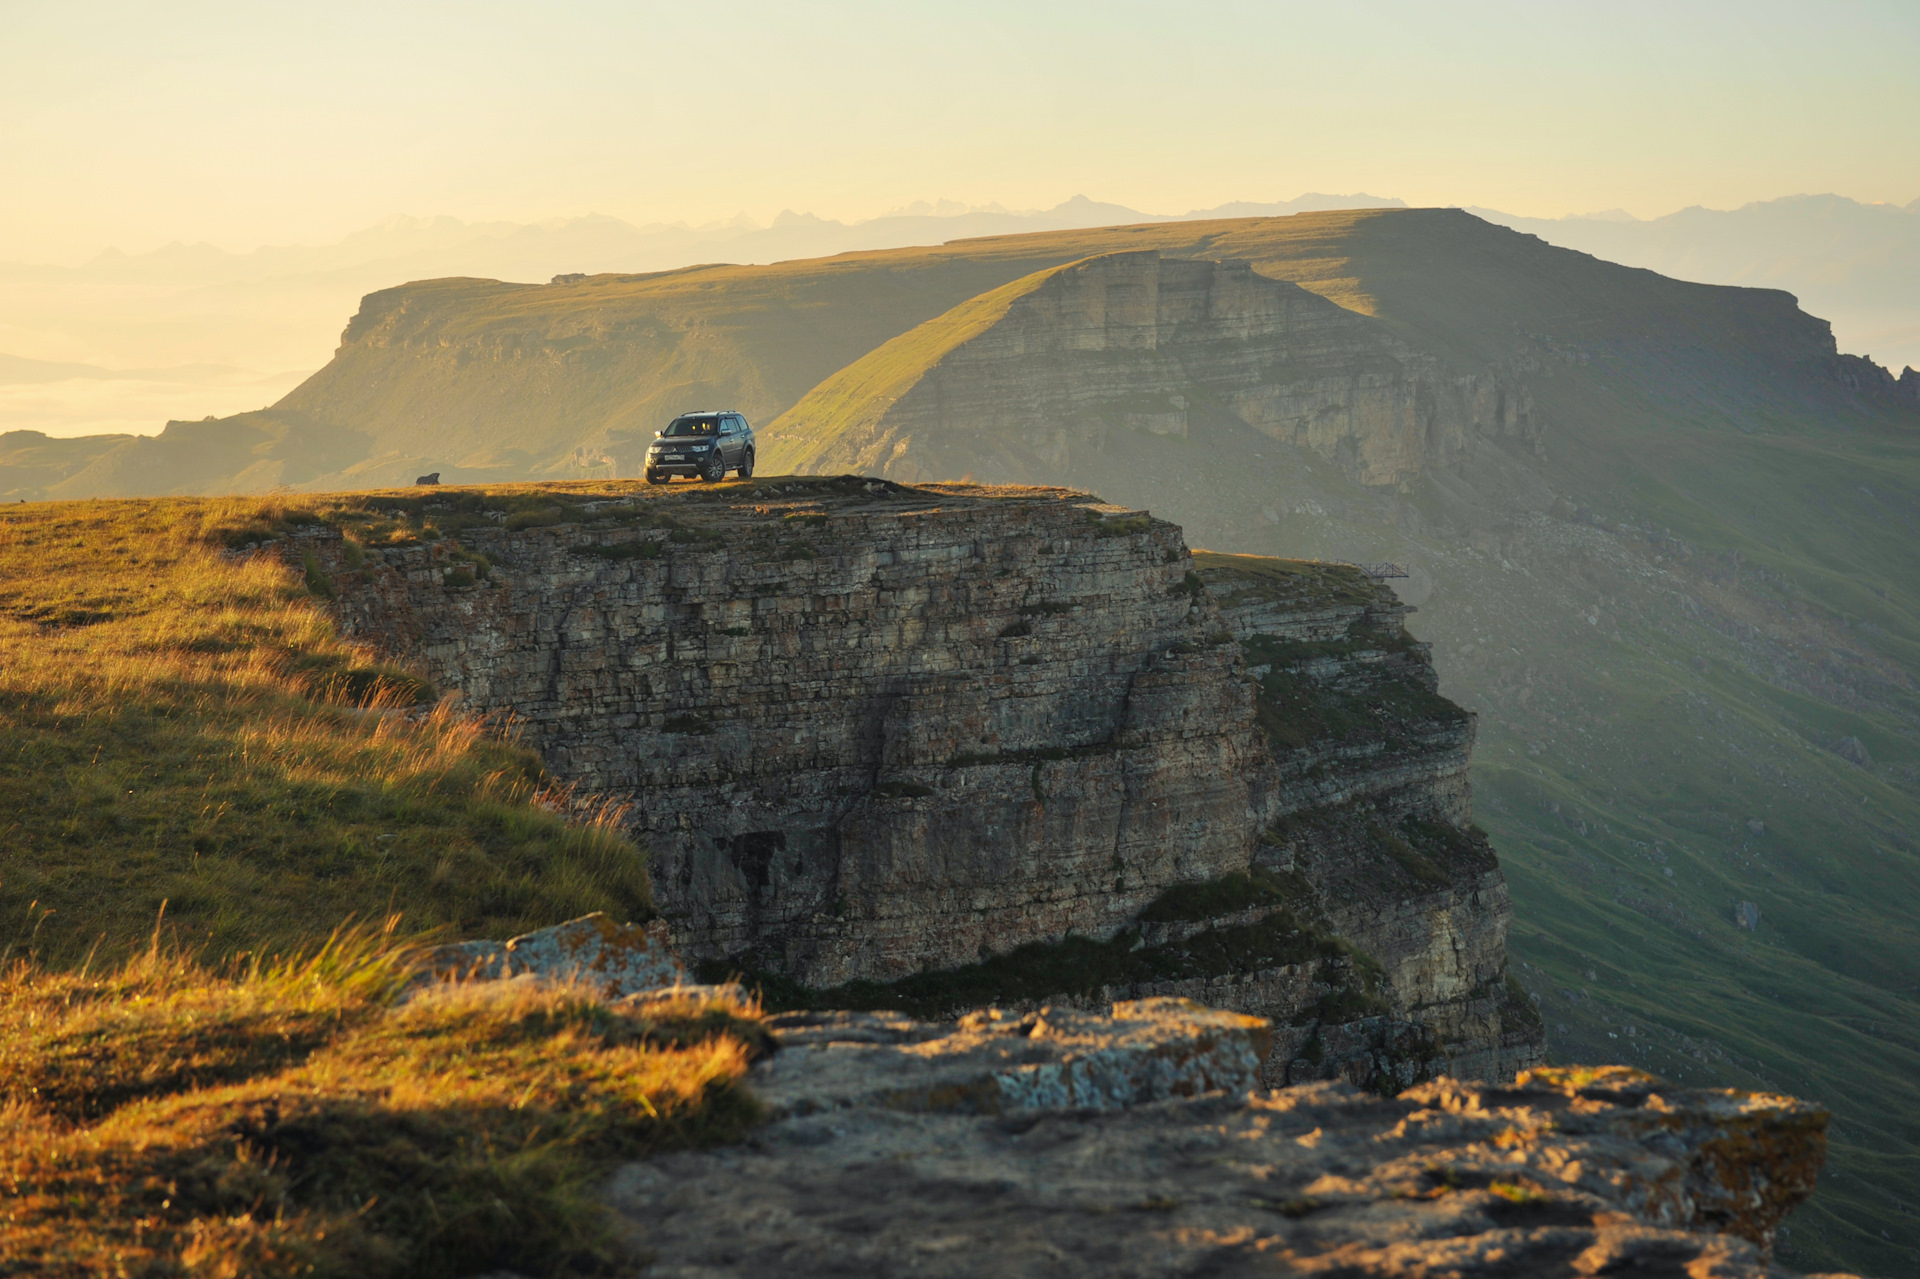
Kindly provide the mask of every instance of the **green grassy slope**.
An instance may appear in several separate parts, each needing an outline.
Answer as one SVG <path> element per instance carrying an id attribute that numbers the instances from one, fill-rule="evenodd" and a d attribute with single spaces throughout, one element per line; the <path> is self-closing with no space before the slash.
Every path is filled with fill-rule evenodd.
<path id="1" fill-rule="evenodd" d="M 1691 1081 L 1758 1083 L 1826 1101 L 1836 1109 L 1833 1168 L 1790 1241 L 1796 1265 L 1846 1264 L 1871 1274 L 1898 1275 L 1920 1245 L 1920 1034 L 1920 702 L 1912 682 L 1920 630 L 1920 442 L 1914 434 L 1809 420 L 1794 434 L 1659 423 L 1638 398 L 1567 387 L 1550 407 L 1572 440 L 1553 468 L 1565 492 L 1589 491 L 1608 528 L 1577 520 L 1500 542 L 1501 558 L 1539 579 L 1518 590 L 1496 560 L 1449 552 L 1449 601 L 1428 606 L 1448 688 L 1484 714 L 1478 769 L 1482 818 L 1504 856 L 1518 905 L 1513 949 L 1542 1005 L 1555 1051 L 1565 1057 L 1621 1056 Z M 1838 753 L 1849 737 L 1867 746 L 1865 767 Z M 1734 922 L 1742 901 L 1762 912 L 1753 932 Z"/>
<path id="2" fill-rule="evenodd" d="M 1920 494 L 1920 441 L 1856 429 L 1794 436 L 1653 423 L 1590 387 L 1560 404 L 1593 395 L 1593 421 L 1561 425 L 1611 433 L 1608 493 L 1587 503 L 1567 475 L 1558 514 L 1499 507 L 1456 475 L 1436 476 L 1411 495 L 1381 494 L 1354 487 L 1320 457 L 1292 452 L 1246 430 L 1230 472 L 1195 463 L 1191 447 L 1147 435 L 1121 441 L 1070 477 L 1108 497 L 1183 523 L 1192 543 L 1232 551 L 1404 562 L 1415 634 L 1434 643 L 1442 693 L 1481 715 L 1475 770 L 1478 821 L 1491 832 L 1515 894 L 1514 972 L 1539 997 L 1555 1061 L 1626 1060 L 1691 1083 L 1775 1087 L 1834 1107 L 1833 1161 L 1812 1204 L 1795 1217 L 1785 1257 L 1796 1267 L 1900 1276 L 1920 1245 L 1920 1056 L 1920 719 L 1915 716 L 1912 651 L 1920 632 L 1920 573 L 1913 561 Z M 1851 736 L 1871 753 L 1864 768 L 1836 752 Z M 1761 908 L 1757 931 L 1736 926 L 1739 902 Z M 1569 449 L 1569 470 L 1598 466 L 1591 451 Z"/>

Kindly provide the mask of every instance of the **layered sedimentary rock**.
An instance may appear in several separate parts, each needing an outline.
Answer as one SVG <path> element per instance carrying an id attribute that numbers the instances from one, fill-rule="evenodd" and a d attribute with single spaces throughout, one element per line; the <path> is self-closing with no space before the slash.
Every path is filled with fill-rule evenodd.
<path id="1" fill-rule="evenodd" d="M 1314 885 L 1328 925 L 1383 965 L 1398 1010 L 1414 1010 L 1445 1046 L 1452 1070 L 1473 1077 L 1499 1077 L 1535 1059 L 1539 1031 L 1530 1009 L 1505 985 L 1505 936 L 1512 913 L 1506 885 L 1486 836 L 1473 825 L 1468 775 L 1474 720 L 1439 694 L 1427 645 L 1411 640 L 1402 623 L 1407 610 L 1390 590 L 1349 567 L 1204 553 L 1194 558 L 1224 618 L 1249 656 L 1264 728 L 1280 772 L 1275 809 L 1282 814 L 1256 850 L 1256 865 L 1296 871 Z"/>
<path id="2" fill-rule="evenodd" d="M 1102 1008 L 1113 1000 L 1174 994 L 1274 1018 L 1269 1083 L 1334 1074 L 1399 1087 L 1442 1067 L 1503 1075 L 1538 1058 L 1538 1025 L 1504 983 L 1505 888 L 1485 839 L 1467 828 L 1471 717 L 1437 696 L 1424 650 L 1404 635 L 1401 608 L 1356 570 L 1190 555 L 1174 525 L 1061 490 L 914 489 L 850 478 L 554 500 L 552 508 L 491 509 L 482 493 L 436 496 L 458 539 L 365 553 L 323 537 L 303 540 L 350 630 L 415 659 L 474 710 L 508 716 L 562 778 L 628 804 L 628 823 L 653 854 L 656 901 L 688 959 L 744 968 L 813 989 L 947 973 L 921 1004 L 1043 1001 Z"/>
<path id="3" fill-rule="evenodd" d="M 1069 473 L 1077 455 L 1103 452 L 1112 432 L 1139 431 L 1221 448 L 1220 422 L 1238 420 L 1273 440 L 1309 448 L 1366 485 L 1405 485 L 1428 466 L 1456 463 L 1482 435 L 1537 439 L 1530 394 L 1518 383 L 1489 372 L 1459 373 L 1408 346 L 1376 321 L 1289 282 L 1258 274 L 1247 262 L 1164 258 L 1155 250 L 1106 254 L 1043 271 L 962 306 L 889 343 L 826 380 L 774 425 L 772 459 L 807 470 L 859 469 L 902 479 L 979 470 L 990 458 L 1029 478 Z"/>
<path id="4" fill-rule="evenodd" d="M 461 538 L 491 561 L 495 586 L 448 594 L 430 550 L 409 553 L 370 589 L 343 591 L 341 608 L 362 633 L 384 632 L 477 710 L 510 712 L 558 772 L 587 789 L 632 800 L 632 825 L 655 856 L 655 893 L 692 956 L 754 951 L 810 985 L 895 976 L 1070 932 L 1108 935 L 1169 886 L 1246 866 L 1271 777 L 1252 724 L 1252 700 L 1233 645 L 1202 642 L 1204 601 L 1178 589 L 1188 566 L 1177 528 L 1046 493 L 985 502 L 960 494 L 903 494 L 855 484 L 856 500 L 825 507 L 815 489 L 681 512 L 698 530 L 573 526 Z"/>

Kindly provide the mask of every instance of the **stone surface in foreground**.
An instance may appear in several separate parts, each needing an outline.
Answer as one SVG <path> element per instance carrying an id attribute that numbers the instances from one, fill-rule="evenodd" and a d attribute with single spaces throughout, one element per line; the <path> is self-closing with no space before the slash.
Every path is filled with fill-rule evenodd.
<path id="1" fill-rule="evenodd" d="M 755 1089 L 777 1116 L 873 1105 L 899 1110 L 991 1114 L 1048 1107 L 1115 1109 L 1176 1097 L 1197 1097 L 1210 1092 L 1244 1093 L 1257 1085 L 1270 1034 L 1267 1021 L 1170 997 L 1114 1003 L 1111 1017 L 1054 1007 L 1021 1016 L 983 1009 L 952 1024 L 921 1023 L 896 1014 L 843 1012 L 785 1014 L 769 1020 L 784 1049 L 754 1076 Z"/>
<path id="2" fill-rule="evenodd" d="M 581 982 L 595 989 L 603 998 L 612 999 L 686 985 L 685 968 L 670 944 L 664 921 L 618 924 L 600 911 L 523 935 L 505 941 L 479 940 L 442 945 L 427 952 L 412 987 L 416 993 L 443 982 L 518 978 Z"/>
<path id="3" fill-rule="evenodd" d="M 1248 1090 L 1263 1024 L 1173 999 L 1116 1006 L 1114 1019 L 1048 1010 L 1020 1017 L 983 1013 L 943 1026 L 882 1014 L 800 1014 L 774 1020 L 783 1050 L 756 1069 L 755 1084 L 775 1116 L 746 1146 L 670 1156 L 626 1167 L 609 1198 L 656 1276 L 759 1275 L 1101 1276 L 1291 1274 L 1451 1277 L 1619 1274 L 1729 1279 L 1784 1276 L 1763 1251 L 1779 1218 L 1807 1196 L 1824 1155 L 1826 1112 L 1786 1097 L 1679 1089 L 1627 1069 L 1527 1071 L 1510 1087 L 1439 1080 L 1386 1099 L 1327 1082 L 1263 1093 Z"/>

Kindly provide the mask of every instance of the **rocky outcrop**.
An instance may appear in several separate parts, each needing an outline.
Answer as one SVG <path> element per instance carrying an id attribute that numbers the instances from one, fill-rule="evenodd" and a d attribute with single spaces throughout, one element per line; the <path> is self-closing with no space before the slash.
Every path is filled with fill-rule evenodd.
<path id="1" fill-rule="evenodd" d="M 664 988 L 683 988 L 688 984 L 684 966 L 673 949 L 665 922 L 657 919 L 645 925 L 621 924 L 598 912 L 504 941 L 475 940 L 434 946 L 421 955 L 408 984 L 411 993 L 449 982 L 524 978 L 580 983 L 602 998 L 613 999 Z"/>
<path id="2" fill-rule="evenodd" d="M 1810 1193 L 1825 1153 L 1826 1112 L 1787 1097 L 1716 1090 L 1677 1090 L 1633 1070 L 1535 1070 L 1500 1088 L 1441 1079 L 1382 1100 L 1333 1083 L 1263 1093 L 1245 1085 L 1265 1031 L 1258 1020 L 1161 999 L 1114 1006 L 1109 1017 L 1047 1008 L 1020 1018 L 987 1010 L 947 1025 L 877 1014 L 797 1014 L 772 1020 L 780 1051 L 754 1068 L 752 1082 L 773 1118 L 744 1149 L 675 1155 L 629 1166 L 613 1182 L 608 1198 L 655 1274 L 1079 1275 L 1290 1274 L 1472 1277 L 1638 1273 L 1753 1279 L 1785 1275 L 1767 1260 L 1778 1221 Z"/>
<path id="3" fill-rule="evenodd" d="M 763 961 L 812 986 L 900 975 L 1071 932 L 1108 936 L 1169 886 L 1246 866 L 1270 784 L 1236 647 L 1210 636 L 1203 599 L 1181 589 L 1187 561 L 1177 528 L 1050 492 L 983 501 L 964 492 L 909 493 L 857 481 L 846 500 L 830 486 L 799 484 L 732 502 L 674 501 L 677 528 L 581 525 L 461 535 L 462 546 L 489 558 L 492 584 L 450 593 L 432 549 L 397 554 L 390 569 L 340 591 L 349 625 L 423 657 L 433 678 L 479 711 L 509 713 L 559 774 L 587 789 L 630 801 L 633 829 L 655 854 L 655 896 L 691 957 L 758 953 Z M 654 502 L 618 514 L 645 517 Z"/>
<path id="4" fill-rule="evenodd" d="M 1103 452 L 1114 432 L 1140 432 L 1221 446 L 1220 421 L 1244 422 L 1269 439 L 1310 449 L 1365 485 L 1407 485 L 1427 467 L 1458 462 L 1483 434 L 1537 440 L 1531 396 L 1518 382 L 1487 372 L 1455 373 L 1396 338 L 1378 322 L 1296 285 L 1256 273 L 1248 262 L 1163 258 L 1157 250 L 1106 254 L 1042 271 L 985 299 L 975 299 L 889 343 L 827 379 L 771 427 L 769 461 L 802 470 L 861 470 L 906 480 L 978 470 L 984 458 L 1001 459 L 1005 473 L 1033 478 L 1069 472 L 1078 454 Z"/>
<path id="5" fill-rule="evenodd" d="M 1920 408 L 1920 372 L 1909 366 L 1904 368 L 1894 387 L 1897 397 L 1913 407 Z"/>
<path id="6" fill-rule="evenodd" d="M 475 711 L 506 716 L 566 781 L 626 804 L 631 829 L 652 852 L 655 900 L 690 962 L 785 984 L 795 1000 L 891 1002 L 938 1011 L 988 1004 L 1104 1007 L 1113 1001 L 1178 995 L 1276 1020 L 1263 1075 L 1272 1084 L 1335 1074 L 1394 1089 L 1446 1067 L 1497 1077 L 1538 1060 L 1538 1022 L 1505 985 L 1506 890 L 1486 840 L 1468 827 L 1471 718 L 1434 693 L 1431 665 L 1400 625 L 1404 609 L 1354 569 L 1189 555 L 1175 526 L 1066 491 L 899 486 L 853 478 L 511 500 L 458 492 L 392 499 L 426 511 L 457 536 L 403 548 L 364 551 L 324 536 L 301 540 L 350 630 L 410 656 Z"/>

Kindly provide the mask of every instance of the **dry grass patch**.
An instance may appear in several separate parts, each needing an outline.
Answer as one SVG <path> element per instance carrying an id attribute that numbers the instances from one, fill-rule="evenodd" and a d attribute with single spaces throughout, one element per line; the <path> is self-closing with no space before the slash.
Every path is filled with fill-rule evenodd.
<path id="1" fill-rule="evenodd" d="M 403 912 L 410 927 L 499 937 L 596 910 L 635 920 L 651 913 L 643 855 L 609 822 L 577 826 L 563 819 L 537 758 L 443 708 L 420 678 L 342 640 L 305 574 L 276 555 L 235 553 L 228 546 L 251 530 L 286 530 L 318 516 L 272 499 L 160 499 L 39 504 L 0 509 L 0 960 L 29 953 L 56 965 L 76 965 L 95 945 L 109 961 L 139 952 L 163 900 L 170 926 L 213 955 L 293 945 L 320 921 Z"/>
<path id="2" fill-rule="evenodd" d="M 597 1199 L 599 1184 L 618 1159 L 740 1137 L 759 1117 L 740 1079 L 769 1041 L 752 1007 L 695 998 L 607 1004 L 581 988 L 520 982 L 446 986 L 395 1007 L 409 955 L 388 936 L 345 933 L 306 957 L 214 971 L 157 947 L 104 977 L 52 972 L 16 962 L 0 979 L 0 1269 L 49 1274 L 455 1276 L 503 1267 L 534 1276 L 621 1272 L 630 1265 Z"/>

